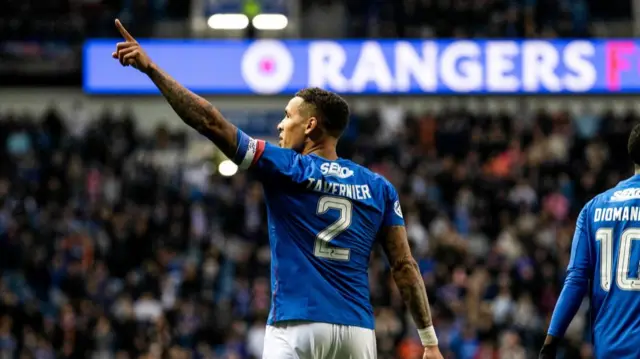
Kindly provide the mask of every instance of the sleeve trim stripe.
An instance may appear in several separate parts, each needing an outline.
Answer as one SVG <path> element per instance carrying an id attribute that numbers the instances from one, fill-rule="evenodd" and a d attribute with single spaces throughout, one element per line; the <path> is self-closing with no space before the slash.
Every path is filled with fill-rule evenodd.
<path id="1" fill-rule="evenodd" d="M 248 169 L 251 165 L 255 164 L 260 157 L 261 157 L 264 150 L 265 145 L 264 141 L 251 138 L 247 146 L 246 152 L 239 166 L 240 169 Z"/>
<path id="2" fill-rule="evenodd" d="M 262 156 L 264 152 L 266 144 L 265 141 L 261 140 L 256 140 L 257 142 L 256 148 L 256 152 L 253 159 L 252 164 L 253 165 L 257 163 L 257 162 Z"/>

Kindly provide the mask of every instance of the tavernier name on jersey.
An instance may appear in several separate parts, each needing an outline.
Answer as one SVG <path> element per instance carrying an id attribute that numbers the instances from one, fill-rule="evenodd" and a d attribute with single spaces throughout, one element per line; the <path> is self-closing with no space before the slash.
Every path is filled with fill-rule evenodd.
<path id="1" fill-rule="evenodd" d="M 372 199 L 369 184 L 348 184 L 331 181 L 331 178 L 345 179 L 354 175 L 353 171 L 346 167 L 341 167 L 338 163 L 334 162 L 332 163 L 323 163 L 320 165 L 321 173 L 325 175 L 325 179 L 321 178 L 308 178 L 308 182 L 307 189 L 322 193 L 340 196 L 349 198 L 353 200 L 359 200 Z"/>
<path id="2" fill-rule="evenodd" d="M 386 179 L 351 161 L 344 159 L 329 160 L 313 154 L 306 155 L 251 138 L 238 129 L 238 148 L 233 160 L 243 169 L 248 169 L 262 182 L 267 210 L 271 260 L 271 281 L 272 299 L 268 324 L 286 321 L 305 321 L 374 328 L 373 310 L 370 303 L 368 273 L 369 258 L 378 233 L 385 226 L 403 226 L 404 222 L 396 190 Z"/>

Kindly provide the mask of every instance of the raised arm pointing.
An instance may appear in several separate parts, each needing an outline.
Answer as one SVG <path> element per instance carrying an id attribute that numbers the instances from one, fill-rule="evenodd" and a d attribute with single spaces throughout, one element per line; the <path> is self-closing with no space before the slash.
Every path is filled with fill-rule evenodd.
<path id="1" fill-rule="evenodd" d="M 115 25 L 125 41 L 118 43 L 112 57 L 119 60 L 122 66 L 132 66 L 148 76 L 153 82 L 179 117 L 187 124 L 208 138 L 230 158 L 235 155 L 237 148 L 237 130 L 234 125 L 228 122 L 214 106 L 206 100 L 187 89 L 162 70 L 155 64 L 136 40 L 125 28 L 120 21 L 116 18 Z"/>

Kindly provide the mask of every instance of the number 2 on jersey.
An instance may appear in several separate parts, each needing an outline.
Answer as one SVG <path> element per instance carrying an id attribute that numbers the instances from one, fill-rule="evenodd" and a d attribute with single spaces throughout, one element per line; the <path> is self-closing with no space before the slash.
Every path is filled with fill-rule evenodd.
<path id="1" fill-rule="evenodd" d="M 620 237 L 620 241 L 618 255 L 617 269 L 615 271 L 615 278 L 617 286 L 623 290 L 632 291 L 636 291 L 640 290 L 640 278 L 630 278 L 629 274 L 631 254 L 631 248 L 633 241 L 640 240 L 640 228 L 628 228 L 623 231 Z M 611 287 L 612 276 L 613 248 L 613 228 L 601 228 L 596 231 L 596 241 L 600 241 L 600 285 L 603 290 L 608 292 Z"/>
<path id="2" fill-rule="evenodd" d="M 351 201 L 345 198 L 329 196 L 324 196 L 319 199 L 317 209 L 317 214 L 322 215 L 326 213 L 330 210 L 335 210 L 339 211 L 339 218 L 333 223 L 317 234 L 315 242 L 314 254 L 318 257 L 334 260 L 349 261 L 351 251 L 347 248 L 338 248 L 329 244 L 333 239 L 341 233 L 348 229 L 352 221 L 352 213 L 353 207 Z"/>

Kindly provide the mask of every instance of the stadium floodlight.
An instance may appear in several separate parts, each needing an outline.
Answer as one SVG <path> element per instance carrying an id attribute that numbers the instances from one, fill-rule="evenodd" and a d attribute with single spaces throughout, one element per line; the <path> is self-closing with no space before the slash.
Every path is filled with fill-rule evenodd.
<path id="1" fill-rule="evenodd" d="M 215 14 L 209 17 L 207 22 L 208 26 L 212 29 L 219 30 L 241 30 L 247 28 L 249 25 L 249 20 L 247 16 L 243 14 L 236 14 L 229 13 L 225 14 Z"/>
<path id="2" fill-rule="evenodd" d="M 224 177 L 228 177 L 232 176 L 236 174 L 238 170 L 238 166 L 233 162 L 230 160 L 224 160 L 219 164 L 218 169 L 218 173 Z"/>
<path id="3" fill-rule="evenodd" d="M 252 23 L 255 28 L 259 30 L 281 30 L 287 27 L 288 23 L 288 19 L 285 15 L 281 14 L 260 14 L 253 17 Z"/>

